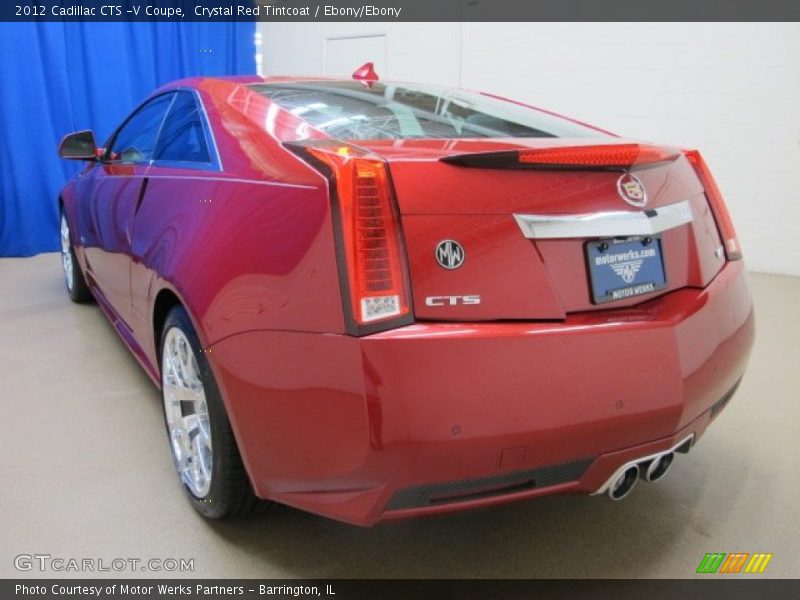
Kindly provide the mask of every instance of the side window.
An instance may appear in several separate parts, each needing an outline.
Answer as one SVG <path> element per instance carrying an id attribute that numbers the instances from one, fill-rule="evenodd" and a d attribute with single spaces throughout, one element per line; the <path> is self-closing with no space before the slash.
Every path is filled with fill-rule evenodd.
<path id="1" fill-rule="evenodd" d="M 154 155 L 155 160 L 211 164 L 211 159 L 208 146 L 206 142 L 201 116 L 194 94 L 187 92 L 179 92 L 170 109 L 160 133 L 157 146 Z"/>
<path id="2" fill-rule="evenodd" d="M 129 163 L 137 163 L 151 161 L 157 137 L 167 110 L 175 94 L 165 94 L 155 98 L 135 112 L 123 126 L 117 131 L 108 154 L 106 155 L 108 159 Z"/>

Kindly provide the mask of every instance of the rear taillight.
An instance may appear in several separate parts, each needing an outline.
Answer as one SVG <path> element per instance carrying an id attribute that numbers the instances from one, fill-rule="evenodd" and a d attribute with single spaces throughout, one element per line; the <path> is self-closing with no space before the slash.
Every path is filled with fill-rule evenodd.
<path id="1" fill-rule="evenodd" d="M 701 154 L 696 150 L 685 150 L 684 153 L 695 171 L 703 186 L 723 242 L 727 260 L 738 260 L 742 258 L 741 249 L 730 214 L 715 180 Z"/>
<path id="2" fill-rule="evenodd" d="M 340 234 L 338 238 L 340 255 L 346 266 L 346 302 L 352 322 L 348 328 L 350 333 L 359 334 L 370 333 L 410 322 L 412 318 L 408 274 L 399 218 L 387 164 L 382 159 L 360 148 L 332 140 L 324 140 L 291 147 L 302 152 L 328 169 Z"/>

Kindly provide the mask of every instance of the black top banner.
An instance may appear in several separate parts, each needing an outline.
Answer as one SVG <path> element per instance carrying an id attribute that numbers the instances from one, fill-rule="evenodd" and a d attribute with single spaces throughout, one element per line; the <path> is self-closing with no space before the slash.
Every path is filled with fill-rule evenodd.
<path id="1" fill-rule="evenodd" d="M 310 0 L 146 0 L 142 1 L 88 0 L 4 0 L 0 5 L 0 21 L 9 22 L 54 21 L 210 21 L 385 22 L 447 22 L 451 21 L 484 22 L 520 21 L 543 22 L 594 21 L 606 22 L 629 21 L 637 22 L 672 21 L 800 21 L 800 3 L 795 0 L 579 0 L 391 0 L 387 1 L 341 0 L 314 1 Z"/>

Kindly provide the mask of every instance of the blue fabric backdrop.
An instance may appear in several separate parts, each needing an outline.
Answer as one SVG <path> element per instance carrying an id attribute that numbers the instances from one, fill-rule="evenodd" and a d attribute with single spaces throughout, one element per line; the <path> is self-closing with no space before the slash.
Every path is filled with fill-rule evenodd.
<path id="1" fill-rule="evenodd" d="M 63 23 L 0 23 L 0 55 L 3 59 L 0 69 L 0 256 L 22 256 L 59 249 L 57 194 L 66 179 L 81 166 L 76 162 L 60 160 L 56 154 L 57 145 L 65 133 L 81 129 L 94 129 L 100 145 L 130 110 L 158 86 L 175 79 L 197 75 L 250 74 L 255 72 L 255 23 Z"/>

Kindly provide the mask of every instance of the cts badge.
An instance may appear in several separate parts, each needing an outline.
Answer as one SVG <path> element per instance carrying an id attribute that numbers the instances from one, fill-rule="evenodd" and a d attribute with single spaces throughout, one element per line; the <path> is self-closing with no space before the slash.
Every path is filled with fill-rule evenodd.
<path id="1" fill-rule="evenodd" d="M 439 307 L 465 305 L 476 305 L 481 303 L 480 295 L 465 295 L 461 296 L 430 296 L 425 298 L 425 305 L 429 307 Z"/>
<path id="2" fill-rule="evenodd" d="M 626 172 L 621 175 L 617 183 L 618 192 L 621 198 L 627 203 L 636 207 L 643 207 L 647 202 L 647 195 L 643 184 L 635 175 Z"/>
<path id="3" fill-rule="evenodd" d="M 465 252 L 462 246 L 457 242 L 453 240 L 442 240 L 437 246 L 435 252 L 435 257 L 440 266 L 446 269 L 457 269 L 464 263 L 465 257 Z"/>

